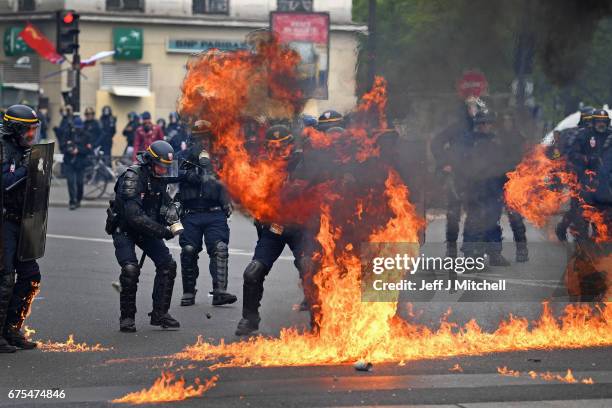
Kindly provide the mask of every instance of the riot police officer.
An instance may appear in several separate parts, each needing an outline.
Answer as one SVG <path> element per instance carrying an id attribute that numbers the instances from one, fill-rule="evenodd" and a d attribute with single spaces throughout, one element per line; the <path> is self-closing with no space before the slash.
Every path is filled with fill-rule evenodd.
<path id="1" fill-rule="evenodd" d="M 104 106 L 102 109 L 102 113 L 99 120 L 101 131 L 100 139 L 95 145 L 99 145 L 104 153 L 105 160 L 107 165 L 111 166 L 111 156 L 112 152 L 113 138 L 116 132 L 116 117 L 112 115 L 112 110 L 110 106 Z"/>
<path id="2" fill-rule="evenodd" d="M 21 228 L 21 220 L 25 198 L 25 192 L 27 173 L 27 166 L 29 148 L 34 139 L 39 122 L 37 115 L 33 109 L 24 105 L 13 105 L 6 110 L 0 130 L 3 155 L 2 160 L 3 196 L 2 221 L 3 247 L 3 263 L 0 277 L 0 353 L 14 352 L 17 348 L 31 349 L 36 347 L 36 343 L 29 341 L 20 330 L 24 320 L 27 315 L 40 283 L 41 277 L 39 266 L 36 260 L 20 261 L 17 256 L 17 252 Z"/>
<path id="3" fill-rule="evenodd" d="M 168 312 L 170 307 L 176 271 L 176 264 L 163 240 L 173 239 L 174 235 L 168 224 L 178 224 L 178 214 L 167 192 L 167 183 L 176 181 L 178 171 L 172 147 L 166 141 L 154 141 L 138 158 L 137 164 L 130 166 L 119 178 L 115 186 L 116 197 L 108 211 L 106 232 L 112 235 L 117 261 L 121 267 L 120 282 L 120 332 L 135 332 L 136 296 L 138 281 L 142 265 L 136 257 L 135 246 L 139 247 L 154 262 L 156 269 L 153 292 L 153 310 L 149 315 L 151 325 L 166 328 L 177 328 L 181 325 Z"/>
<path id="4" fill-rule="evenodd" d="M 181 250 L 181 269 L 183 288 L 182 306 L 190 306 L 195 304 L 196 284 L 199 275 L 198 258 L 202 250 L 203 238 L 210 261 L 209 268 L 212 279 L 212 304 L 216 306 L 231 304 L 237 301 L 237 297 L 227 292 L 228 280 L 229 237 L 230 233 L 227 220 L 232 211 L 231 201 L 225 187 L 217 180 L 211 163 L 209 151 L 212 134 L 210 123 L 205 120 L 198 120 L 193 126 L 189 148 L 179 153 L 180 170 L 179 199 L 185 215 L 181 218 L 184 230 L 179 239 Z"/>
<path id="5" fill-rule="evenodd" d="M 612 148 L 612 132 L 610 129 L 610 118 L 606 110 L 600 109 L 592 112 L 591 126 L 578 135 L 570 151 L 570 160 L 575 168 L 579 180 L 582 187 L 580 194 L 584 202 L 588 205 L 593 205 L 596 199 L 600 178 L 605 172 L 604 158 L 606 158 Z M 575 228 L 578 240 L 585 239 L 589 236 L 587 223 L 582 218 Z M 598 231 L 594 230 L 592 234 L 597 235 Z"/>
<path id="6" fill-rule="evenodd" d="M 83 197 L 84 177 L 85 170 L 90 163 L 89 159 L 92 153 L 92 142 L 83 122 L 79 116 L 75 116 L 72 122 L 72 125 L 66 136 L 63 149 L 64 153 L 64 157 L 63 161 L 66 177 L 69 196 L 69 206 L 70 210 L 74 210 L 80 206 Z"/>
<path id="7" fill-rule="evenodd" d="M 252 260 L 247 266 L 243 275 L 243 301 L 242 318 L 238 324 L 235 334 L 239 336 L 249 335 L 258 330 L 260 321 L 259 308 L 263 293 L 263 285 L 265 278 L 287 244 L 294 255 L 294 263 L 302 277 L 307 266 L 307 260 L 305 255 L 304 236 L 304 228 L 299 225 L 283 225 L 273 222 L 258 222 L 258 239 Z M 288 167 L 293 167 L 293 157 L 294 139 L 289 128 L 283 125 L 276 125 L 269 128 L 266 133 L 266 147 L 269 159 L 286 161 Z"/>
<path id="8" fill-rule="evenodd" d="M 549 155 L 554 160 L 560 158 L 569 159 L 567 165 L 567 170 L 575 172 L 581 170 L 573 165 L 577 164 L 572 161 L 576 157 L 569 157 L 573 149 L 580 139 L 585 137 L 584 135 L 590 131 L 592 123 L 593 114 L 595 109 L 591 107 L 585 107 L 580 110 L 580 118 L 577 127 L 564 130 L 559 134 L 558 138 L 553 141 L 553 146 L 549 151 Z M 562 217 L 555 230 L 558 239 L 562 242 L 567 240 L 567 230 L 570 226 L 576 235 L 584 234 L 585 225 L 582 219 L 580 204 L 576 198 L 570 199 L 570 208 Z"/>
<path id="9" fill-rule="evenodd" d="M 463 184 L 464 200 L 466 211 L 466 218 L 464 228 L 462 250 L 466 257 L 480 257 L 488 254 L 490 265 L 495 266 L 509 266 L 509 262 L 502 256 L 502 232 L 500 224 L 500 220 L 503 207 L 503 188 L 505 180 L 505 172 L 503 158 L 505 153 L 500 143 L 496 140 L 491 128 L 494 118 L 493 113 L 480 111 L 474 117 L 474 130 L 465 134 L 458 148 L 458 153 L 464 164 L 458 171 Z"/>
<path id="10" fill-rule="evenodd" d="M 457 146 L 461 144 L 466 133 L 471 132 L 474 126 L 473 119 L 476 114 L 487 109 L 483 101 L 479 98 L 469 97 L 460 106 L 458 118 L 445 129 L 434 137 L 431 142 L 430 149 L 433 156 L 436 161 L 437 171 L 444 184 L 446 199 L 446 257 L 457 257 L 457 242 L 459 235 L 462 206 L 462 197 L 461 182 L 458 177 L 462 163 L 458 155 L 458 150 Z"/>

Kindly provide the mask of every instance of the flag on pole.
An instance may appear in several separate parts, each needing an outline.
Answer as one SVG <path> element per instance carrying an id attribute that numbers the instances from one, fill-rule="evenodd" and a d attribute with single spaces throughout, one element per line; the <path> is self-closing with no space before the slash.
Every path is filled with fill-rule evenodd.
<path id="1" fill-rule="evenodd" d="M 86 59 L 81 61 L 81 68 L 95 65 L 96 61 L 97 61 L 101 59 L 106 58 L 115 54 L 115 53 L 114 49 L 113 51 L 101 51 Z"/>
<path id="2" fill-rule="evenodd" d="M 31 23 L 27 23 L 26 27 L 19 33 L 19 35 L 29 47 L 35 50 L 40 56 L 54 64 L 61 64 L 65 59 L 62 55 L 58 54 L 54 45 L 35 27 Z"/>

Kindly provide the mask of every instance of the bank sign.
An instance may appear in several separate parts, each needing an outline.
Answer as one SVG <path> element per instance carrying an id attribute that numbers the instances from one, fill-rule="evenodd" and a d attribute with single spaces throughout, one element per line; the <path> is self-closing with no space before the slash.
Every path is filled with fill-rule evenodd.
<path id="1" fill-rule="evenodd" d="M 204 40 L 188 39 L 176 39 L 170 38 L 167 42 L 167 52 L 172 53 L 190 53 L 188 54 L 203 52 L 214 48 L 223 51 L 234 51 L 248 48 L 246 42 L 233 40 L 220 40 L 208 39 Z"/>

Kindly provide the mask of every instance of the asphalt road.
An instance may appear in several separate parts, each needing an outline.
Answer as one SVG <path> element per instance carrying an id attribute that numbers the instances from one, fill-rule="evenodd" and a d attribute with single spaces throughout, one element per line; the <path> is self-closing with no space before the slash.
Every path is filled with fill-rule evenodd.
<path id="1" fill-rule="evenodd" d="M 69 334 L 74 334 L 76 341 L 112 347 L 110 351 L 83 353 L 44 353 L 38 350 L 0 356 L 0 406 L 37 405 L 44 403 L 79 406 L 106 406 L 111 399 L 150 386 L 168 361 L 158 357 L 172 354 L 195 342 L 198 335 L 213 339 L 235 340 L 233 333 L 240 316 L 240 302 L 230 307 L 213 308 L 206 293 L 210 288 L 206 254 L 200 260 L 201 273 L 197 305 L 189 308 L 178 307 L 181 290 L 180 279 L 176 282 L 172 313 L 182 324 L 180 331 L 161 331 L 149 325 L 146 314 L 150 311 L 153 270 L 151 262 L 147 260 L 140 280 L 138 301 L 137 334 L 123 334 L 118 331 L 118 296 L 110 283 L 118 278 L 119 270 L 113 255 L 113 244 L 103 232 L 104 209 L 84 208 L 71 212 L 64 208 L 51 208 L 50 213 L 46 256 L 41 261 L 43 283 L 27 325 L 36 330 L 35 340 L 65 341 Z M 218 385 L 200 398 L 175 404 L 179 406 L 247 406 L 256 407 L 315 406 L 436 405 L 470 407 L 497 406 L 539 406 L 548 400 L 547 406 L 612 407 L 612 348 L 521 352 L 408 363 L 402 366 L 393 364 L 377 365 L 372 372 L 356 372 L 352 366 L 225 369 L 216 372 L 220 377 Z M 262 311 L 262 333 L 276 335 L 282 326 L 306 327 L 307 315 L 292 309 L 302 299 L 290 253 L 286 252 L 272 271 L 266 282 Z M 530 318 L 538 317 L 540 305 L 533 302 L 501 302 L 484 298 L 480 302 L 456 303 L 441 301 L 415 304 L 422 312 L 419 321 L 434 325 L 452 303 L 455 321 L 461 323 L 475 317 L 484 328 L 492 328 L 510 312 Z M 557 268 L 546 268 L 553 252 L 553 259 L 563 259 L 563 247 L 535 245 L 531 264 L 492 269 L 489 274 L 516 278 L 517 290 L 548 293 L 558 279 Z M 235 215 L 231 222 L 230 290 L 241 297 L 241 274 L 251 256 L 256 237 L 254 228 L 246 219 Z M 561 372 L 571 367 L 576 377 L 592 377 L 596 384 L 570 384 L 501 376 L 496 371 L 500 365 L 524 372 L 531 370 Z M 65 389 L 66 400 L 12 400 L 7 397 L 10 389 L 52 389 Z M 205 364 L 181 362 L 173 366 L 190 382 L 196 377 L 212 377 Z M 443 242 L 443 219 L 431 222 L 427 232 L 428 242 Z M 545 241 L 541 232 L 529 229 L 530 242 Z M 465 370 L 461 373 L 448 371 L 457 362 Z M 171 242 L 173 255 L 178 259 L 178 242 Z M 505 253 L 512 259 L 513 244 L 506 244 Z M 523 279 L 534 276 L 538 279 L 525 284 Z M 560 310 L 563 301 L 553 305 Z"/>

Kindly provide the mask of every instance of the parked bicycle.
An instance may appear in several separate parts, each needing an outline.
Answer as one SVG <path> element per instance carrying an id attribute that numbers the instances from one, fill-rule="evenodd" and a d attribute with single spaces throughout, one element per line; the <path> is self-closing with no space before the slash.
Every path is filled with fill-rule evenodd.
<path id="1" fill-rule="evenodd" d="M 92 164 L 86 168 L 84 174 L 84 184 L 83 199 L 88 200 L 93 200 L 103 197 L 107 190 L 109 183 L 115 184 L 114 183 L 118 177 L 112 167 L 108 166 L 104 159 L 104 153 L 99 146 L 93 150 L 93 154 L 90 159 Z"/>

